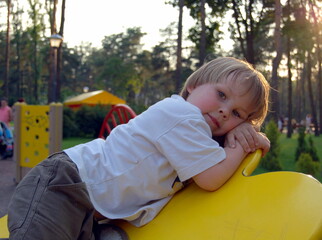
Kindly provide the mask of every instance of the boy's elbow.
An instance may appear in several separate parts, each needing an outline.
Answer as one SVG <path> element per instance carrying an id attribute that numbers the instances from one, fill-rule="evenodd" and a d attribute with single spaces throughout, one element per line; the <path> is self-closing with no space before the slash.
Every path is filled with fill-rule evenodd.
<path id="1" fill-rule="evenodd" d="M 205 187 L 198 186 L 201 188 L 206 191 L 213 192 L 219 189 L 221 187 L 219 186 L 203 186 Z"/>
<path id="2" fill-rule="evenodd" d="M 193 177 L 194 181 L 197 185 L 197 186 L 206 191 L 213 192 L 219 189 L 222 185 L 223 184 L 216 183 L 212 183 L 204 181 L 202 180 L 204 179 L 200 179 L 197 177 Z"/>

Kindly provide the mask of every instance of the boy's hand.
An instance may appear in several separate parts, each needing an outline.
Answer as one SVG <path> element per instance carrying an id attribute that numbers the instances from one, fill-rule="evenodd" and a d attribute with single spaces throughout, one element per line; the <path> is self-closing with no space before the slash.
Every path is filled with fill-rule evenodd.
<path id="1" fill-rule="evenodd" d="M 259 139 L 257 131 L 256 131 L 254 126 L 247 122 L 244 122 L 239 125 L 226 134 L 225 145 L 230 146 L 228 147 L 234 148 L 236 145 L 236 140 L 239 142 L 246 153 L 252 152 L 259 148 Z"/>
<path id="2" fill-rule="evenodd" d="M 258 133 L 259 146 L 256 148 L 261 149 L 262 149 L 262 157 L 264 157 L 269 150 L 270 148 L 270 141 L 266 136 L 264 133 L 258 132 L 257 135 Z"/>

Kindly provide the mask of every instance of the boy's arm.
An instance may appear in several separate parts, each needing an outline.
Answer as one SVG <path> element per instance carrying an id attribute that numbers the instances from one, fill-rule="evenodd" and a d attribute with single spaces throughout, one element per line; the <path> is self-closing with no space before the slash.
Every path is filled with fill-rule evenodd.
<path id="1" fill-rule="evenodd" d="M 209 191 L 214 191 L 218 189 L 231 177 L 247 154 L 237 141 L 235 148 L 225 147 L 224 149 L 226 153 L 226 159 L 219 163 L 213 166 L 193 177 L 193 179 L 198 186 L 203 189 Z"/>
<path id="2" fill-rule="evenodd" d="M 248 153 L 244 151 L 244 150 L 240 143 L 237 140 L 234 148 L 232 148 L 228 145 L 225 146 L 224 149 L 226 153 L 226 159 L 193 177 L 193 179 L 198 186 L 203 189 L 209 191 L 214 191 L 218 189 L 232 176 Z M 270 142 L 268 138 L 263 134 L 259 132 L 257 135 L 258 141 L 258 145 L 257 149 L 262 149 L 265 156 L 270 147 Z"/>
<path id="3" fill-rule="evenodd" d="M 238 141 L 241 145 L 243 147 L 244 151 L 248 153 L 253 152 L 260 147 L 263 151 L 263 157 L 269 150 L 270 146 L 269 141 L 263 133 L 260 133 L 258 128 L 254 126 L 247 122 L 244 122 L 233 129 L 229 132 L 227 133 L 226 138 L 226 144 L 228 144 L 232 149 L 236 145 L 236 141 Z"/>
<path id="4" fill-rule="evenodd" d="M 243 122 L 227 133 L 226 140 L 228 145 L 233 148 L 236 144 L 236 140 L 239 141 L 245 152 L 251 152 L 255 150 L 257 148 L 258 144 L 257 133 L 257 129 L 255 129 L 253 125 L 248 122 Z"/>

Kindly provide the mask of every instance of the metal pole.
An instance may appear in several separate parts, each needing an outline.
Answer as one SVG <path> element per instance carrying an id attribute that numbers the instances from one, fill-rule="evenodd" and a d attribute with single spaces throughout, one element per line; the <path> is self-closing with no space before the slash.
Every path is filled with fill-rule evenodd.
<path id="1" fill-rule="evenodd" d="M 53 67 L 54 65 L 53 74 L 53 82 L 52 97 L 52 101 L 55 102 L 56 102 L 57 98 L 56 100 L 57 94 L 57 88 L 56 90 L 57 86 L 57 49 L 56 47 L 52 48 L 54 49 L 54 63 Z"/>

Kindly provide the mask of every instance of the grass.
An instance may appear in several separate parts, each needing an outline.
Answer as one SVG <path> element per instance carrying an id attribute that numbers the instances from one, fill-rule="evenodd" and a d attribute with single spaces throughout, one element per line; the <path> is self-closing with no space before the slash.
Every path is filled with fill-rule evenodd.
<path id="1" fill-rule="evenodd" d="M 295 158 L 295 153 L 297 146 L 297 142 L 298 134 L 293 134 L 292 138 L 287 138 L 285 134 L 281 134 L 279 140 L 280 150 L 279 161 L 281 165 L 283 171 L 296 171 Z M 316 147 L 320 161 L 320 170 L 319 174 L 316 178 L 322 183 L 322 148 L 319 146 L 322 146 L 322 136 L 317 137 L 313 136 L 314 146 Z M 67 138 L 63 140 L 62 145 L 63 149 L 64 149 L 92 140 L 91 138 Z M 259 166 L 254 172 L 254 175 L 264 173 L 268 171 Z"/>
<path id="2" fill-rule="evenodd" d="M 286 134 L 282 134 L 279 138 L 280 152 L 279 157 L 278 159 L 281 165 L 283 171 L 296 171 L 295 152 L 296 154 L 297 142 L 298 134 L 293 134 L 291 138 L 286 138 Z M 319 175 L 315 177 L 321 182 L 322 182 L 322 148 L 319 146 L 322 146 L 322 136 L 316 137 L 312 135 L 314 145 L 317 150 L 318 155 L 320 160 L 320 170 Z M 267 172 L 268 171 L 259 166 L 254 172 L 255 175 L 258 174 Z M 306 141 L 308 137 L 309 136 L 306 136 Z"/>
<path id="3" fill-rule="evenodd" d="M 82 143 L 83 143 L 93 140 L 92 138 L 80 138 L 74 137 L 72 138 L 67 138 L 63 139 L 62 144 L 62 149 L 66 149 Z"/>

